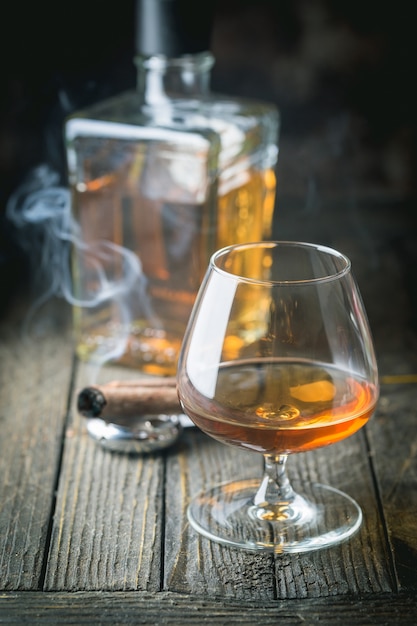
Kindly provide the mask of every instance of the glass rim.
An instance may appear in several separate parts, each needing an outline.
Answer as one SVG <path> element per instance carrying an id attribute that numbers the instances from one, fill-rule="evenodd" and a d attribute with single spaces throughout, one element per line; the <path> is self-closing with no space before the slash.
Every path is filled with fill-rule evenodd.
<path id="1" fill-rule="evenodd" d="M 347 256 L 336 249 L 325 245 L 309 242 L 285 240 L 270 240 L 266 241 L 258 241 L 238 244 L 234 244 L 221 248 L 213 253 L 210 258 L 209 267 L 219 273 L 242 282 L 261 285 L 280 285 L 284 286 L 293 285 L 303 285 L 322 283 L 337 280 L 351 272 L 351 261 Z M 269 279 L 253 278 L 228 271 L 226 268 L 218 266 L 218 259 L 234 251 L 245 250 L 253 248 L 259 248 L 270 249 L 280 247 L 294 248 L 298 247 L 305 250 L 315 250 L 342 262 L 341 268 L 325 275 L 311 278 L 289 279 Z"/>

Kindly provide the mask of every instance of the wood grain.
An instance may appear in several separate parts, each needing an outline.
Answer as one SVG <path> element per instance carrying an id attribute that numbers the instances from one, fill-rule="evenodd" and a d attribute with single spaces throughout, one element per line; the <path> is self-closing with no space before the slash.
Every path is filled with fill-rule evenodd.
<path id="1" fill-rule="evenodd" d="M 45 589 L 77 591 L 82 590 L 160 590 L 161 549 L 161 532 L 163 521 L 163 477 L 164 463 L 162 455 L 134 456 L 114 453 L 104 450 L 86 433 L 85 420 L 79 416 L 73 405 L 70 426 L 66 434 L 62 471 L 58 488 L 57 504 L 52 531 L 50 553 L 46 572 Z M 91 382 L 89 369 L 82 365 L 79 370 L 75 390 Z M 110 367 L 101 371 L 101 377 L 110 380 L 115 377 L 115 371 Z"/>
<path id="2" fill-rule="evenodd" d="M 417 589 L 417 532 L 416 528 L 417 506 L 417 384 L 408 385 L 387 385 L 382 387 L 379 410 L 370 427 L 370 444 L 378 482 L 381 492 L 382 504 L 386 520 L 389 540 L 394 551 L 396 570 L 400 586 L 405 589 Z"/>
<path id="3" fill-rule="evenodd" d="M 346 491 L 359 502 L 364 512 L 364 522 L 359 533 L 347 543 L 329 549 L 297 556 L 290 555 L 274 556 L 225 548 L 197 535 L 187 522 L 186 509 L 189 500 L 201 490 L 218 482 L 261 474 L 261 460 L 255 455 L 222 445 L 197 432 L 184 435 L 183 447 L 177 455 L 167 459 L 167 512 L 165 550 L 165 589 L 178 592 L 214 594 L 243 599 L 263 600 L 277 598 L 308 598 L 346 594 L 381 593 L 395 589 L 390 556 L 385 544 L 384 527 L 379 515 L 378 504 L 369 468 L 363 433 L 358 433 L 344 442 L 311 453 L 296 455 L 289 460 L 289 472 L 294 481 L 318 481 Z"/>
<path id="4" fill-rule="evenodd" d="M 74 625 L 81 626 L 95 624 L 115 626 L 128 625 L 147 625 L 151 626 L 167 624 L 175 626 L 227 625 L 252 626 L 257 623 L 266 626 L 281 624 L 292 626 L 318 625 L 323 626 L 369 626 L 387 624 L 391 626 L 410 626 L 417 622 L 417 599 L 415 595 L 395 594 L 358 597 L 343 596 L 310 600 L 275 601 L 256 604 L 250 602 L 199 596 L 191 598 L 187 595 L 167 592 L 157 593 L 90 592 L 73 594 L 20 592 L 0 595 L 0 623 L 10 625 L 27 623 L 36 626 Z"/>
<path id="5" fill-rule="evenodd" d="M 212 440 L 199 431 L 185 432 L 177 455 L 167 458 L 167 469 L 166 504 L 164 588 L 171 591 L 243 598 L 274 599 L 274 563 L 272 555 L 262 554 L 255 554 L 227 548 L 202 538 L 191 528 L 187 520 L 186 511 L 190 498 L 206 487 L 222 481 L 233 476 L 245 476 L 246 472 L 257 475 L 261 472 L 262 464 L 258 455 L 247 455 L 236 449 L 231 449 Z"/>
<path id="6" fill-rule="evenodd" d="M 48 328 L 47 338 L 43 335 L 27 336 L 23 334 L 23 316 L 19 321 L 15 319 L 5 320 L 0 327 L 0 521 L 0 589 L 37 589 L 42 583 L 45 551 L 47 547 L 50 519 L 54 504 L 54 493 L 61 452 L 62 435 L 66 418 L 72 366 L 72 350 L 67 331 L 55 328 L 50 320 L 43 320 Z"/>

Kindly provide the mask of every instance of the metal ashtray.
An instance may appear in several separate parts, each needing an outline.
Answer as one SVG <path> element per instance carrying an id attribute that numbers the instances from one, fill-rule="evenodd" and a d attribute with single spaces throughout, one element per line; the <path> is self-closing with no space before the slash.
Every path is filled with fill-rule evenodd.
<path id="1" fill-rule="evenodd" d="M 129 417 L 129 425 L 115 423 L 98 418 L 88 418 L 87 423 L 87 430 L 90 436 L 97 441 L 104 449 L 116 452 L 121 452 L 129 454 L 139 454 L 150 453 L 168 448 L 178 440 L 183 428 L 180 416 L 166 415 L 153 415 L 151 416 L 141 416 L 137 418 Z"/>

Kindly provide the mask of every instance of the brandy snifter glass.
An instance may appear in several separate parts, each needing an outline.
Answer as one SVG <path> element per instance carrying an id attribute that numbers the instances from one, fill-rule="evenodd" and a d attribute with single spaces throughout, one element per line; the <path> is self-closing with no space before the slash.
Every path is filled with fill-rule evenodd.
<path id="1" fill-rule="evenodd" d="M 212 256 L 192 312 L 184 338 L 178 366 L 178 391 L 183 410 L 203 432 L 220 442 L 264 455 L 264 476 L 220 484 L 194 498 L 188 508 L 188 518 L 192 526 L 203 535 L 224 545 L 277 553 L 298 553 L 331 546 L 352 536 L 361 525 L 362 513 L 358 504 L 348 495 L 335 488 L 319 484 L 304 484 L 302 493 L 295 492 L 285 471 L 288 455 L 333 444 L 353 434 L 365 424 L 374 412 L 379 392 L 377 365 L 369 326 L 360 294 L 347 257 L 333 249 L 309 243 L 269 241 L 231 246 L 218 251 Z"/>

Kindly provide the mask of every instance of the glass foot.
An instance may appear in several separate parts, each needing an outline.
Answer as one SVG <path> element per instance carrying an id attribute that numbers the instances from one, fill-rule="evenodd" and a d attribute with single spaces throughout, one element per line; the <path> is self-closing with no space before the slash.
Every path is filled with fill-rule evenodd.
<path id="1" fill-rule="evenodd" d="M 307 485 L 303 496 L 297 494 L 292 501 L 269 505 L 265 503 L 255 503 L 254 498 L 259 486 L 259 480 L 245 480 L 221 484 L 195 497 L 188 507 L 188 518 L 193 528 L 206 537 L 216 542 L 227 546 L 249 550 L 272 552 L 276 554 L 307 552 L 332 546 L 348 539 L 359 529 L 362 521 L 362 511 L 356 502 L 348 495 L 334 488 L 319 484 Z"/>

